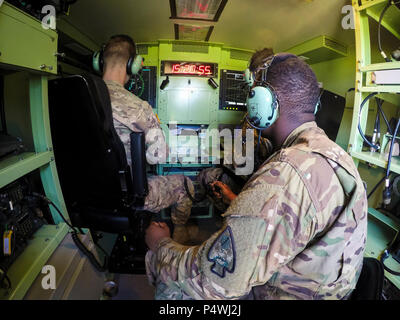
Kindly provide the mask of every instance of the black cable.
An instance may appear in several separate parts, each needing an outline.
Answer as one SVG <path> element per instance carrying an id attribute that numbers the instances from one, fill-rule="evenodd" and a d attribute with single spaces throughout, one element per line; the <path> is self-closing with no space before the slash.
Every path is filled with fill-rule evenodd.
<path id="1" fill-rule="evenodd" d="M 74 231 L 75 231 L 75 229 L 66 219 L 62 213 L 58 208 L 51 200 L 44 196 L 38 193 L 34 192 L 32 192 L 32 195 L 44 200 L 44 201 L 53 206 L 65 223 Z"/>
<path id="2" fill-rule="evenodd" d="M 374 126 L 373 135 L 371 143 L 378 146 L 377 141 L 379 142 L 380 130 L 380 113 L 378 109 L 377 112 Z M 373 151 L 376 149 L 371 148 L 371 151 Z"/>
<path id="3" fill-rule="evenodd" d="M 397 276 L 400 276 L 400 272 L 399 272 L 392 270 L 385 265 L 384 262 L 389 256 L 389 252 L 387 248 L 382 254 L 380 260 L 382 263 L 385 270 L 390 273 Z"/>
<path id="4" fill-rule="evenodd" d="M 261 136 L 262 130 L 259 130 L 258 133 L 258 141 L 256 150 L 256 154 L 258 155 L 261 142 Z"/>
<path id="5" fill-rule="evenodd" d="M 386 178 L 386 176 L 384 176 L 375 186 L 368 195 L 367 198 L 368 199 L 369 199 L 379 186 Z"/>
<path id="6" fill-rule="evenodd" d="M 392 139 L 390 147 L 388 162 L 387 170 L 386 175 L 388 179 L 390 172 L 390 170 L 391 162 L 393 150 L 394 142 L 395 144 L 395 139 L 396 139 L 400 124 L 400 117 L 397 122 L 395 130 L 392 136 Z"/>
<path id="7" fill-rule="evenodd" d="M 391 163 L 393 154 L 393 149 L 395 141 L 400 125 L 400 117 L 397 122 L 395 130 L 391 141 L 389 154 L 388 159 L 388 163 L 386 173 L 385 184 L 385 188 L 383 192 L 383 203 L 385 206 L 389 205 L 391 201 L 390 180 L 389 178 L 390 172 Z"/>
<path id="8" fill-rule="evenodd" d="M 84 253 L 95 268 L 100 272 L 105 272 L 107 269 L 107 256 L 105 256 L 105 261 L 103 266 L 100 265 L 96 258 L 91 251 L 89 251 L 81 241 L 79 238 L 78 233 L 74 230 L 71 234 L 71 236 L 74 242 L 79 249 Z"/>
<path id="9" fill-rule="evenodd" d="M 44 196 L 38 193 L 32 191 L 32 195 L 38 197 L 42 199 L 53 206 L 59 214 L 60 216 L 67 225 L 72 229 L 71 236 L 74 242 L 79 249 L 87 256 L 89 260 L 96 269 L 100 272 L 105 272 L 107 269 L 108 262 L 108 258 L 107 254 L 105 254 L 103 267 L 100 264 L 96 258 L 91 251 L 89 251 L 81 241 L 78 236 L 78 233 L 74 227 L 67 221 L 62 213 L 59 209 L 51 200 Z M 82 230 L 80 228 L 80 234 L 84 234 Z M 105 252 L 100 246 L 96 244 L 97 246 Z"/>
<path id="10" fill-rule="evenodd" d="M 362 131 L 361 126 L 361 121 L 360 121 L 363 108 L 367 101 L 368 101 L 373 97 L 378 94 L 378 92 L 374 92 L 374 93 L 369 94 L 363 101 L 361 104 L 358 119 L 358 130 L 361 136 L 366 143 L 371 147 L 376 150 L 378 150 L 381 148 L 378 146 L 373 144 L 369 141 L 367 139 Z"/>
<path id="11" fill-rule="evenodd" d="M 392 135 L 393 135 L 392 129 L 383 110 L 382 108 L 383 100 L 379 99 L 380 98 L 375 98 L 379 111 L 382 115 L 384 119 L 385 123 L 387 127 L 388 132 Z"/>
<path id="12" fill-rule="evenodd" d="M 382 56 L 386 62 L 391 62 L 391 59 L 387 57 L 386 53 L 383 51 L 381 41 L 381 27 L 383 18 L 386 12 L 389 8 L 392 5 L 400 3 L 400 1 L 395 2 L 391 0 L 389 0 L 382 12 L 379 19 L 378 30 L 378 44 L 379 50 Z"/>

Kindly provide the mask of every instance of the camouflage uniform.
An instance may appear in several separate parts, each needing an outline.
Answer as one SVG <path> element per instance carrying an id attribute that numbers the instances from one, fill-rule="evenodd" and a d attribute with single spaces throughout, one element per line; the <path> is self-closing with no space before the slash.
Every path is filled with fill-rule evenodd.
<path id="1" fill-rule="evenodd" d="M 132 131 L 145 133 L 146 151 L 146 159 L 149 164 L 165 163 L 168 153 L 168 147 L 166 143 L 164 135 L 157 119 L 150 105 L 128 91 L 119 83 L 112 81 L 105 81 L 109 90 L 113 112 L 114 124 L 116 131 L 124 145 L 128 162 L 131 167 L 130 136 Z M 156 213 L 171 206 L 171 215 L 173 223 L 177 225 L 182 225 L 186 223 L 190 215 L 192 203 L 187 194 L 183 184 L 185 179 L 183 175 L 173 175 L 169 176 L 157 176 L 148 178 L 149 193 L 145 200 L 144 206 L 144 210 Z M 194 188 L 190 179 L 187 179 L 189 191 L 194 195 Z"/>
<path id="2" fill-rule="evenodd" d="M 251 178 L 223 216 L 225 220 L 223 228 L 200 246 L 184 247 L 167 238 L 161 240 L 156 252 L 149 251 L 146 256 L 147 273 L 152 284 L 156 286 L 156 299 L 176 298 L 186 299 L 347 299 L 356 285 L 361 269 L 366 241 L 367 219 L 367 201 L 365 189 L 351 157 L 325 135 L 315 122 L 309 122 L 299 127 L 291 133 L 284 143 L 281 150 L 272 155 Z"/>

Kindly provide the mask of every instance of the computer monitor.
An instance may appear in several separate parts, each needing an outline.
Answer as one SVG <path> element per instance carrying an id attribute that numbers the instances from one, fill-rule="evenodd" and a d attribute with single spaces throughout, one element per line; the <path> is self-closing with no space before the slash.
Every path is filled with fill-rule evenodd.
<path id="1" fill-rule="evenodd" d="M 316 116 L 316 121 L 318 126 L 324 130 L 327 135 L 332 141 L 336 141 L 336 140 L 344 112 L 346 102 L 345 98 L 332 92 L 325 90 L 321 97 L 321 107 L 319 111 Z"/>

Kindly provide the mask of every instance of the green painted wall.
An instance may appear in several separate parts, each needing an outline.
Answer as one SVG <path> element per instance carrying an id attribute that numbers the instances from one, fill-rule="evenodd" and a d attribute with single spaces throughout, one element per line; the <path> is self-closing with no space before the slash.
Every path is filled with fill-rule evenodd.
<path id="1" fill-rule="evenodd" d="M 143 65 L 150 66 L 156 66 L 158 71 L 157 92 L 157 105 L 156 112 L 158 113 L 164 129 L 166 129 L 166 124 L 171 120 L 176 121 L 180 124 L 208 124 L 210 128 L 219 126 L 217 124 L 236 124 L 243 118 L 243 112 L 227 111 L 219 111 L 219 89 L 212 89 L 208 84 L 206 78 L 186 77 L 169 77 L 170 83 L 163 91 L 159 89 L 162 82 L 166 77 L 160 75 L 161 61 L 166 60 L 208 62 L 218 63 L 218 77 L 213 78 L 219 85 L 220 79 L 220 73 L 222 69 L 239 70 L 245 70 L 253 51 L 241 49 L 225 47 L 220 43 L 209 43 L 190 41 L 160 40 L 156 42 L 146 43 L 138 43 L 138 47 L 147 47 L 147 54 L 141 53 L 145 60 Z M 190 84 L 187 82 L 190 78 Z"/>
<path id="2" fill-rule="evenodd" d="M 355 49 L 355 45 L 350 45 L 348 57 L 328 61 L 312 65 L 311 66 L 317 76 L 318 80 L 323 83 L 325 89 L 333 92 L 342 96 L 346 96 L 346 106 L 336 142 L 343 148 L 347 150 L 351 127 L 353 113 L 354 97 L 354 92 L 346 94 L 347 89 L 355 87 L 356 58 Z M 368 187 L 367 192 L 369 193 L 375 185 L 384 175 L 384 170 L 371 167 L 361 162 L 358 168 L 362 179 L 366 182 Z M 371 135 L 373 130 L 377 109 L 375 101 L 371 101 L 369 110 L 366 134 Z M 369 206 L 375 208 L 380 205 L 383 188 L 383 183 L 369 199 Z M 375 62 L 381 61 L 381 57 L 376 42 L 375 36 L 371 35 L 372 61 Z M 388 119 L 392 117 L 397 117 L 398 108 L 392 104 L 385 102 L 383 108 Z M 385 36 L 386 42 L 382 42 L 385 48 L 392 48 L 393 44 L 389 38 Z M 386 131 L 386 126 L 381 116 L 381 138 Z"/>
<path id="3" fill-rule="evenodd" d="M 26 72 L 17 72 L 5 76 L 4 90 L 5 110 L 7 125 L 7 129 L 9 134 L 22 139 L 25 147 L 30 152 L 34 151 L 34 149 L 29 103 L 29 74 Z"/>

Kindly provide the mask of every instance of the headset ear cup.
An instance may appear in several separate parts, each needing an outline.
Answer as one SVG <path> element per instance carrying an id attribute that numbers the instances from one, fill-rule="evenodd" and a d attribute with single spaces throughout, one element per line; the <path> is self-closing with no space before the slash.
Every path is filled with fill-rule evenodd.
<path id="1" fill-rule="evenodd" d="M 278 118 L 278 114 L 279 104 L 276 96 L 272 88 L 264 86 L 258 86 L 252 89 L 253 94 L 249 95 L 247 102 L 248 114 L 249 118 L 254 125 L 262 129 L 270 127 Z"/>
<path id="2" fill-rule="evenodd" d="M 135 75 L 139 73 L 142 68 L 143 63 L 143 59 L 140 55 L 136 55 L 135 58 L 131 57 L 128 62 L 127 69 L 128 76 L 129 75 Z"/>
<path id="3" fill-rule="evenodd" d="M 316 105 L 315 109 L 314 114 L 315 115 L 319 112 L 321 104 L 320 99 Z"/>
<path id="4" fill-rule="evenodd" d="M 96 72 L 101 73 L 103 68 L 102 57 L 102 52 L 100 51 L 98 51 L 94 53 L 93 58 L 92 64 L 93 68 Z"/>

